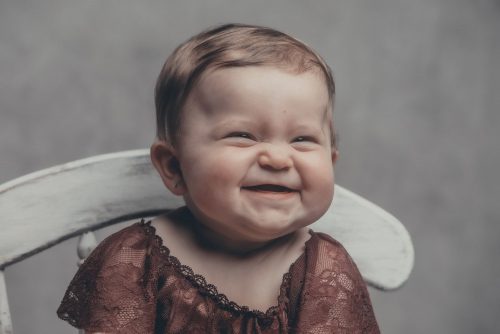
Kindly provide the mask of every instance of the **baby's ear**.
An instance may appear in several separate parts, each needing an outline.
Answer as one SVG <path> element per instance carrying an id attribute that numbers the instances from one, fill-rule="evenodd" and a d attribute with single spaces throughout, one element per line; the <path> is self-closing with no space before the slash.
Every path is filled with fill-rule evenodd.
<path id="1" fill-rule="evenodd" d="M 173 146 L 168 142 L 160 140 L 156 140 L 151 146 L 150 151 L 150 155 L 152 163 L 162 179 L 163 182 L 168 189 L 175 195 L 183 195 L 185 192 L 185 188 L 178 158 L 177 159 L 177 154 Z"/>
<path id="2" fill-rule="evenodd" d="M 338 160 L 339 152 L 335 147 L 333 147 L 331 152 L 332 162 L 334 166 L 337 160 Z"/>

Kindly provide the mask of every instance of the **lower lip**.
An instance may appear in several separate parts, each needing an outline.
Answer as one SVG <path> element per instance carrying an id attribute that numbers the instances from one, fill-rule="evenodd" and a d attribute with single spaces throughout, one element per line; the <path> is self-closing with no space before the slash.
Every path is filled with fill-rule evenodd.
<path id="1" fill-rule="evenodd" d="M 270 199 L 277 200 L 281 199 L 282 200 L 291 198 L 295 196 L 299 192 L 281 192 L 263 191 L 244 189 L 245 188 L 241 189 L 246 192 L 245 193 L 253 195 L 257 197 L 265 198 Z"/>

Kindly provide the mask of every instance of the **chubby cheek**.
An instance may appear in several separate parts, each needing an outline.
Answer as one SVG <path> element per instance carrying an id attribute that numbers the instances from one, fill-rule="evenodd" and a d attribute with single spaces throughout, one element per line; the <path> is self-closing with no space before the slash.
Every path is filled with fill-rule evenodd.
<path id="1" fill-rule="evenodd" d="M 212 202 L 214 198 L 221 196 L 229 196 L 228 191 L 234 191 L 239 189 L 240 182 L 243 178 L 246 172 L 244 155 L 232 152 L 213 150 L 205 150 L 204 152 L 200 151 L 188 156 L 183 157 L 181 164 L 181 168 L 189 195 L 194 200 L 202 202 Z M 205 152 L 212 152 L 208 154 Z"/>
<path id="2" fill-rule="evenodd" d="M 329 207 L 333 199 L 334 185 L 334 171 L 330 156 L 322 155 L 311 156 L 303 160 L 301 165 L 299 165 L 306 196 L 304 199 L 310 207 L 311 210 L 316 212 L 316 214 L 322 215 Z"/>
<path id="3" fill-rule="evenodd" d="M 333 199 L 334 189 L 334 183 L 333 170 L 330 178 L 327 177 L 317 180 L 318 182 L 314 196 L 314 203 L 316 203 L 317 211 L 321 211 L 321 215 L 329 208 Z"/>

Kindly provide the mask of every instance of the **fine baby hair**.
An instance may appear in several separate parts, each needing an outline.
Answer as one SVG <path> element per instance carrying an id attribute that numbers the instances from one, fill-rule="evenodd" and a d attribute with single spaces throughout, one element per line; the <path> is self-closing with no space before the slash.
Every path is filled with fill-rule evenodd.
<path id="1" fill-rule="evenodd" d="M 379 333 L 366 285 L 356 265 L 342 245 L 332 237 L 307 229 L 327 211 L 333 199 L 334 169 L 337 153 L 332 116 L 335 86 L 330 68 L 316 52 L 295 38 L 270 28 L 238 24 L 227 24 L 204 31 L 181 44 L 166 61 L 157 80 L 155 95 L 157 134 L 151 149 L 151 160 L 166 187 L 174 194 L 182 197 L 186 205 L 146 222 L 138 222 L 117 232 L 103 241 L 84 262 L 70 284 L 58 310 L 58 316 L 88 333 L 266 333 Z"/>

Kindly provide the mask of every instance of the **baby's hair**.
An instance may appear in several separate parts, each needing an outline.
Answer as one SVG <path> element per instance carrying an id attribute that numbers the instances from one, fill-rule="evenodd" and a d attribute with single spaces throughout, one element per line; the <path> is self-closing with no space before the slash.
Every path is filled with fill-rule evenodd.
<path id="1" fill-rule="evenodd" d="M 266 27 L 238 24 L 225 24 L 202 32 L 194 36 L 179 46 L 167 59 L 157 80 L 155 90 L 155 99 L 157 130 L 157 138 L 175 145 L 177 141 L 182 109 L 192 89 L 203 74 L 209 70 L 231 67 L 258 66 L 272 66 L 284 69 L 298 74 L 312 70 L 319 70 L 323 75 L 328 91 L 330 105 L 333 106 L 335 91 L 335 85 L 331 70 L 324 60 L 312 49 L 300 41 L 282 32 Z M 331 131 L 332 144 L 335 148 L 335 135 L 332 126 Z"/>

